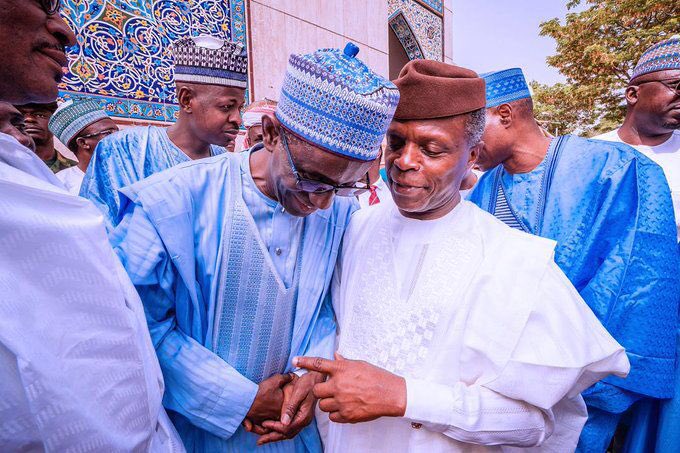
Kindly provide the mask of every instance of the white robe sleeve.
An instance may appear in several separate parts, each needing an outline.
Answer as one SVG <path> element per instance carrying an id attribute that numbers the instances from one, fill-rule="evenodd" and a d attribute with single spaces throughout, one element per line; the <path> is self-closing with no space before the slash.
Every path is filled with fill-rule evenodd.
<path id="1" fill-rule="evenodd" d="M 488 445 L 509 445 L 525 447 L 539 445 L 550 436 L 554 427 L 555 407 L 562 399 L 576 397 L 581 391 L 610 374 L 625 376 L 630 368 L 623 348 L 608 334 L 559 268 L 553 263 L 549 267 L 538 289 L 538 297 L 509 361 L 496 377 L 488 382 L 455 382 L 448 386 L 415 379 L 407 379 L 407 407 L 405 417 L 429 429 L 463 442 Z"/>

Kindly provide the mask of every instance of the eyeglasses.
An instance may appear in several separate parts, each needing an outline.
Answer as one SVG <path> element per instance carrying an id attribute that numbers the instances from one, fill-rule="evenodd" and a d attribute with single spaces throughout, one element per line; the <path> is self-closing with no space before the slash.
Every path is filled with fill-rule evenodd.
<path id="1" fill-rule="evenodd" d="M 117 129 L 111 128 L 110 129 L 106 129 L 99 132 L 94 133 L 80 136 L 77 138 L 81 139 L 84 139 L 97 137 L 102 136 L 107 136 L 117 132 Z"/>
<path id="2" fill-rule="evenodd" d="M 288 146 L 288 142 L 283 128 L 281 128 L 280 133 L 284 150 L 286 151 L 288 159 L 292 172 L 296 179 L 296 185 L 299 190 L 309 193 L 322 194 L 334 191 L 335 195 L 343 197 L 349 197 L 356 196 L 369 190 L 370 184 L 368 174 L 366 176 L 366 184 L 358 183 L 354 186 L 337 186 L 314 180 L 303 178 L 300 176 L 294 164 L 291 153 Z"/>
<path id="3" fill-rule="evenodd" d="M 651 80 L 647 81 L 643 81 L 635 84 L 636 85 L 640 85 L 648 83 L 656 82 L 660 83 L 670 90 L 675 92 L 676 95 L 680 95 L 680 79 L 673 78 L 671 79 Z M 671 83 L 665 83 L 669 81 Z"/>
<path id="4" fill-rule="evenodd" d="M 40 5 L 47 15 L 52 15 L 57 14 L 61 7 L 61 0 L 39 0 Z"/>

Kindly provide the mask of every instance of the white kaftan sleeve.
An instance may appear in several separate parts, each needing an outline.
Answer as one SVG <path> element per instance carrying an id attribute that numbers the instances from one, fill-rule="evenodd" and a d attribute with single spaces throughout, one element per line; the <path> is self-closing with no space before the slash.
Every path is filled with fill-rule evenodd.
<path id="1" fill-rule="evenodd" d="M 416 379 L 407 379 L 407 407 L 405 417 L 422 424 L 424 428 L 442 433 L 458 441 L 488 445 L 509 445 L 525 447 L 539 445 L 552 434 L 554 425 L 556 405 L 563 399 L 575 397 L 583 390 L 610 374 L 625 376 L 630 368 L 623 348 L 608 334 L 559 268 L 552 262 L 539 285 L 536 301 L 509 361 L 496 377 L 487 382 L 459 382 L 443 385 Z"/>

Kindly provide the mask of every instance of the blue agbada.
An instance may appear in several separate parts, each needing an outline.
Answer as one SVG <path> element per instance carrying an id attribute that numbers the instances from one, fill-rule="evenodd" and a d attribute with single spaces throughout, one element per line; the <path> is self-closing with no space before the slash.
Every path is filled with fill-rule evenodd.
<path id="1" fill-rule="evenodd" d="M 118 224 L 120 201 L 118 189 L 130 185 L 151 175 L 190 160 L 192 160 L 168 138 L 167 128 L 148 126 L 128 128 L 104 138 L 98 145 L 92 157 L 80 189 L 80 196 L 90 199 L 104 215 L 106 225 L 109 230 Z M 212 145 L 212 155 L 224 153 L 226 149 Z"/>
<path id="2" fill-rule="evenodd" d="M 189 451 L 254 452 L 258 436 L 245 431 L 241 424 L 254 400 L 259 382 L 274 374 L 292 371 L 292 357 L 299 355 L 331 357 L 334 348 L 335 320 L 327 293 L 343 233 L 355 208 L 353 200 L 336 198 L 330 209 L 316 212 L 303 219 L 295 218 L 283 210 L 281 205 L 253 192 L 256 188 L 249 170 L 249 153 L 223 155 L 183 164 L 121 190 L 124 216 L 111 237 L 113 245 L 137 289 L 145 306 L 149 327 L 166 383 L 164 403 Z M 316 424 L 312 422 L 295 439 L 257 447 L 257 451 L 322 451 Z M 272 246 L 277 237 L 288 237 L 289 246 Z M 274 259 L 287 255 L 291 256 L 277 264 Z"/>
<path id="3" fill-rule="evenodd" d="M 626 350 L 632 367 L 628 378 L 608 377 L 583 393 L 590 414 L 579 441 L 578 451 L 605 452 L 622 414 L 636 401 L 652 398 L 668 398 L 673 396 L 677 320 L 680 291 L 679 261 L 670 192 L 661 168 L 627 145 L 568 136 L 554 138 L 543 162 L 530 173 L 511 175 L 499 166 L 483 175 L 469 197 L 471 201 L 516 228 L 557 241 L 555 260 L 608 331 Z"/>

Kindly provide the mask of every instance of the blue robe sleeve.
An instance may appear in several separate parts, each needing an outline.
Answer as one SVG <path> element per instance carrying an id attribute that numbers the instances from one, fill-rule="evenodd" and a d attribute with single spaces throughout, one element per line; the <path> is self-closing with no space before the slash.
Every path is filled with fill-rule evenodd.
<path id="1" fill-rule="evenodd" d="M 583 431 L 578 451 L 604 451 L 613 434 L 621 414 L 640 398 L 666 398 L 672 396 L 673 390 L 677 313 L 680 294 L 680 284 L 677 273 L 678 261 L 671 197 L 664 175 L 659 167 L 646 159 L 633 159 L 629 164 L 611 170 L 600 183 L 604 188 L 600 211 L 608 214 L 597 218 L 593 228 L 603 232 L 595 241 L 608 241 L 604 248 L 609 251 L 603 256 L 598 256 L 598 267 L 591 280 L 581 285 L 581 294 L 607 329 L 626 350 L 631 364 L 630 374 L 625 380 L 614 376 L 606 378 L 584 392 L 583 396 L 589 408 L 589 419 Z"/>
<path id="2" fill-rule="evenodd" d="M 336 331 L 336 323 L 331 301 L 330 294 L 327 294 L 323 302 L 316 322 L 310 337 L 309 345 L 302 355 L 313 357 L 320 357 L 332 360 L 334 356 Z"/>
<path id="3" fill-rule="evenodd" d="M 111 235 L 112 244 L 136 287 L 143 302 L 151 335 L 164 377 L 166 387 L 163 402 L 165 407 L 186 417 L 192 424 L 215 435 L 226 439 L 232 436 L 240 426 L 252 404 L 258 389 L 258 385 L 244 377 L 231 366 L 185 332 L 177 325 L 176 314 L 178 310 L 192 310 L 186 288 L 180 283 L 176 269 L 156 229 L 141 206 L 130 203 L 120 224 Z"/>

